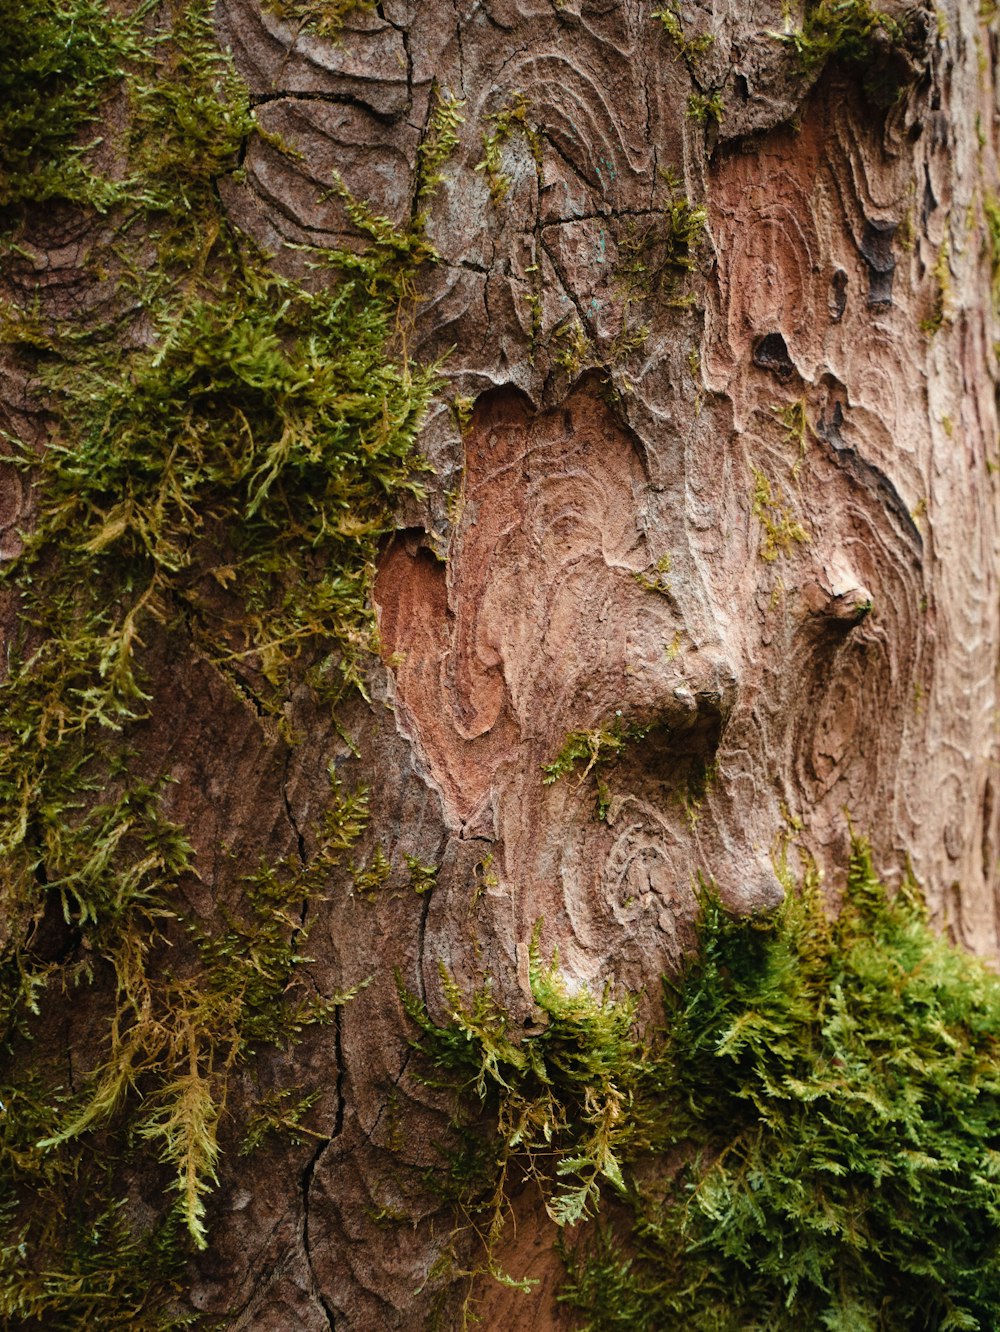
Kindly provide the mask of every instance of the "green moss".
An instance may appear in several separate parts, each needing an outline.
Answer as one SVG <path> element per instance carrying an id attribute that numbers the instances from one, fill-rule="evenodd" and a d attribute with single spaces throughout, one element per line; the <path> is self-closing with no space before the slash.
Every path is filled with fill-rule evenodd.
<path id="1" fill-rule="evenodd" d="M 404 853 L 404 860 L 408 868 L 410 886 L 417 895 L 423 895 L 433 890 L 436 884 L 437 877 L 441 866 L 423 864 L 417 857 Z"/>
<path id="2" fill-rule="evenodd" d="M 808 0 L 802 27 L 786 35 L 784 39 L 794 50 L 804 72 L 812 72 L 834 58 L 857 64 L 866 62 L 871 56 L 877 34 L 884 33 L 891 40 L 898 40 L 901 35 L 898 24 L 886 14 L 864 0 Z"/>
<path id="3" fill-rule="evenodd" d="M 897 99 L 906 83 L 914 78 L 908 48 L 918 49 L 923 40 L 919 27 L 919 11 L 915 10 L 897 20 L 865 0 L 807 0 L 802 26 L 789 33 L 773 34 L 793 49 L 800 72 L 809 75 L 815 74 L 831 61 L 839 61 L 861 72 L 864 90 L 878 105 L 887 106 Z"/>
<path id="4" fill-rule="evenodd" d="M 487 117 L 491 128 L 483 134 L 483 157 L 476 167 L 476 171 L 483 171 L 489 185 L 491 198 L 494 204 L 501 204 L 509 192 L 511 182 L 509 176 L 503 171 L 503 159 L 504 149 L 514 136 L 521 136 L 527 144 L 534 160 L 537 172 L 541 170 L 542 152 L 542 141 L 540 133 L 530 120 L 530 103 L 523 93 L 517 92 L 513 97 L 510 104 L 500 111 Z"/>
<path id="5" fill-rule="evenodd" d="M 667 597 L 672 597 L 673 591 L 669 576 L 672 568 L 672 558 L 669 552 L 661 556 L 656 562 L 654 569 L 654 577 L 642 571 L 633 573 L 633 577 L 637 584 L 645 590 L 656 592 Z"/>
<path id="6" fill-rule="evenodd" d="M 302 977 L 308 903 L 352 874 L 351 849 L 367 823 L 366 795 L 335 785 L 311 855 L 255 866 L 217 858 L 210 916 L 195 918 L 183 904 L 199 869 L 184 830 L 164 814 L 165 787 L 144 758 L 145 721 L 160 707 L 160 663 L 198 655 L 293 742 L 286 712 L 291 695 L 330 707 L 361 683 L 375 643 L 368 592 L 379 538 L 390 528 L 394 499 L 420 489 L 415 440 L 435 376 L 408 363 L 397 336 L 418 265 L 430 257 L 419 217 L 401 231 L 330 182 L 367 244 L 360 252 L 310 251 L 308 283 L 287 279 L 225 218 L 215 185 L 256 129 L 247 92 L 216 45 L 207 2 L 152 7 L 145 39 L 129 48 L 121 94 L 131 108 L 123 184 L 107 193 L 67 135 L 44 141 L 56 166 L 20 187 L 24 208 L 45 203 L 70 171 L 80 208 L 112 207 L 113 240 L 90 256 L 91 266 L 118 274 L 116 310 L 106 323 L 57 323 L 39 300 L 4 312 L 4 338 L 41 386 L 50 429 L 43 448 L 7 436 L 7 451 L 33 482 L 34 524 L 2 575 L 21 612 L 0 688 L 0 902 L 12 928 L 0 965 L 0 1250 L 19 1255 L 0 1275 L 0 1311 L 57 1327 L 179 1326 L 171 1301 L 188 1248 L 207 1244 L 206 1202 L 216 1178 L 231 1081 L 261 1048 L 296 1041 L 307 1025 L 329 1021 L 353 989 L 322 998 Z M 91 984 L 95 1063 L 64 1088 L 63 1057 L 45 1044 L 73 989 Z M 440 101 L 421 160 L 423 196 L 436 184 L 455 110 Z M 102 46 L 111 61 L 120 28 L 94 8 L 86 41 L 65 67 L 72 72 Z M 279 1089 L 269 1124 L 297 1130 L 311 1092 Z M 55 961 L 45 961 L 31 945 L 39 929 L 59 927 L 71 942 Z M 27 103 L 59 105 L 62 85 L 40 74 Z M 145 1224 L 119 1194 L 129 1177 L 143 1178 Z M 94 112 L 110 75 L 95 75 L 76 125 Z"/>
<path id="7" fill-rule="evenodd" d="M 785 441 L 796 447 L 797 455 L 791 467 L 792 475 L 797 478 L 803 461 L 807 455 L 810 437 L 813 433 L 809 422 L 806 399 L 803 397 L 783 406 L 776 406 L 772 409 L 784 430 Z"/>
<path id="8" fill-rule="evenodd" d="M 687 61 L 704 54 L 713 45 L 713 37 L 708 34 L 702 34 L 694 38 L 687 38 L 680 18 L 674 9 L 668 6 L 652 13 L 651 17 L 660 21 L 669 37 L 682 57 Z"/>
<path id="9" fill-rule="evenodd" d="M 547 1212 L 558 1225 L 572 1225 L 598 1209 L 603 1183 L 624 1192 L 621 1160 L 635 1132 L 628 1111 L 642 1071 L 642 1050 L 633 1035 L 635 1000 L 615 1002 L 607 992 L 597 997 L 585 988 L 570 988 L 558 968 L 558 959 L 542 962 L 537 929 L 530 946 L 530 985 L 542 1028 L 538 1035 L 524 1040 L 487 985 L 466 999 L 444 968 L 439 975 L 451 1018 L 447 1026 L 435 1025 L 417 999 L 403 991 L 405 1009 L 423 1033 L 416 1046 L 433 1064 L 438 1077 L 490 1117 L 494 1138 L 485 1142 L 480 1133 L 471 1133 L 448 1163 L 445 1189 L 464 1201 L 484 1242 L 484 1269 L 509 1282 L 493 1260 L 503 1231 L 511 1176 L 534 1178 L 541 1186 Z"/>
<path id="10" fill-rule="evenodd" d="M 946 235 L 941 244 L 932 273 L 934 284 L 933 302 L 931 312 L 920 323 L 920 329 L 932 338 L 949 318 L 949 305 L 952 287 L 950 263 L 950 245 Z"/>
<path id="11" fill-rule="evenodd" d="M 716 91 L 709 94 L 693 93 L 689 96 L 687 106 L 687 117 L 702 126 L 712 120 L 715 124 L 721 124 L 723 118 L 724 110 L 720 92 Z"/>
<path id="12" fill-rule="evenodd" d="M 458 1089 L 467 1113 L 480 1110 L 493 1135 L 493 1153 L 465 1178 L 467 1215 L 496 1218 L 480 1229 L 492 1256 L 480 1266 L 496 1269 L 502 1247 L 504 1199 L 524 1162 L 563 1233 L 567 1276 L 560 1295 L 588 1332 L 654 1332 L 669 1327 L 728 1329 L 994 1329 L 1000 1318 L 1000 1157 L 1000 981 L 986 967 L 934 934 L 912 884 L 890 899 L 873 870 L 868 848 L 855 842 L 840 916 L 828 919 L 812 871 L 771 917 L 734 918 L 709 891 L 703 894 L 696 949 L 664 987 L 664 1023 L 644 1038 L 635 1033 L 635 1002 L 576 989 L 533 953 L 531 993 L 543 1017 L 532 1035 L 517 1030 L 486 988 L 467 1000 L 446 980 L 450 1023 L 437 1026 L 410 1000 L 425 1058 Z M 597 1224 L 567 1227 L 597 1212 Z"/>
<path id="13" fill-rule="evenodd" d="M 373 13 L 376 9 L 376 0 L 266 0 L 266 8 L 281 19 L 298 25 L 300 29 L 311 31 L 324 38 L 335 40 L 339 37 L 346 19 L 353 14 Z"/>
<path id="14" fill-rule="evenodd" d="M 762 470 L 753 469 L 754 487 L 752 501 L 752 512 L 761 524 L 762 534 L 760 549 L 761 558 L 767 562 L 774 562 L 781 555 L 790 554 L 796 544 L 809 542 L 809 534 L 799 522 L 793 519 L 790 507 L 779 499 L 775 498 L 770 480 Z"/>
<path id="15" fill-rule="evenodd" d="M 677 296 L 678 284 L 689 274 L 697 269 L 707 221 L 707 210 L 680 194 L 680 181 L 672 171 L 662 173 L 669 194 L 659 208 L 656 221 L 641 229 L 631 229 L 619 241 L 618 275 L 630 293 L 645 295 L 661 291 L 672 306 L 688 305 L 693 295 Z"/>
<path id="16" fill-rule="evenodd" d="M 586 364 L 594 358 L 595 353 L 591 341 L 578 320 L 572 320 L 558 326 L 552 333 L 552 342 L 555 348 L 553 360 L 564 369 L 570 378 L 574 378 Z"/>
<path id="17" fill-rule="evenodd" d="M 986 222 L 986 233 L 989 249 L 991 276 L 991 286 L 994 309 L 1000 312 L 1000 200 L 990 192 L 985 192 L 983 198 L 983 209 Z"/>
<path id="18" fill-rule="evenodd" d="M 569 733 L 558 755 L 550 763 L 543 765 L 543 783 L 549 785 L 575 771 L 580 764 L 584 764 L 580 779 L 584 780 L 597 765 L 607 763 L 619 757 L 629 744 L 641 739 L 647 734 L 649 727 L 623 723 L 617 714 L 608 727 Z"/>
<path id="19" fill-rule="evenodd" d="M 442 168 L 453 155 L 459 144 L 458 130 L 463 120 L 461 112 L 464 101 L 442 93 L 435 82 L 432 90 L 431 107 L 427 128 L 418 152 L 418 199 L 423 200 L 431 196 L 443 181 Z"/>
<path id="20" fill-rule="evenodd" d="M 113 92 L 122 75 L 124 63 L 134 48 L 134 21 L 113 15 L 100 0 L 0 0 L 0 217 L 14 206 L 58 200 L 108 202 L 113 191 L 94 176 L 87 166 L 85 150 L 102 101 Z"/>

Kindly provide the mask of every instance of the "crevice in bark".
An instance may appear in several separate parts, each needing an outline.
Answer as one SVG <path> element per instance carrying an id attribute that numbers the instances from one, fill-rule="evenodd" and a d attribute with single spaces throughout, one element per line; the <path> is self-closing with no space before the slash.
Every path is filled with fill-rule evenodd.
<path id="1" fill-rule="evenodd" d="M 310 1276 L 315 1297 L 324 1313 L 328 1328 L 335 1332 L 336 1326 L 336 1317 L 321 1288 L 314 1266 L 309 1234 L 310 1216 L 310 1194 L 316 1166 L 329 1145 L 328 1141 L 319 1144 L 303 1172 L 301 1182 L 303 1206 L 302 1237 L 303 1250 Z"/>
<path id="2" fill-rule="evenodd" d="M 337 1074 L 334 1086 L 335 1098 L 334 1124 L 329 1137 L 319 1143 L 302 1173 L 301 1181 L 302 1203 L 302 1246 L 316 1298 L 323 1310 L 330 1329 L 336 1329 L 336 1315 L 324 1295 L 317 1277 L 313 1261 L 310 1236 L 310 1195 L 316 1168 L 333 1142 L 343 1131 L 345 1116 L 344 1080 L 346 1072 L 344 1062 L 342 1036 L 343 1009 L 338 1006 L 335 1011 L 333 1024 L 335 1057 L 337 1066 Z"/>
<path id="3" fill-rule="evenodd" d="M 564 268 L 546 242 L 543 228 L 540 235 L 541 246 L 549 260 L 564 292 L 575 308 L 580 322 L 591 341 L 596 342 L 593 322 L 587 314 L 577 291 L 569 280 Z"/>
<path id="4" fill-rule="evenodd" d="M 394 125 L 401 117 L 400 113 L 388 113 L 379 110 L 355 94 L 344 92 L 278 89 L 273 91 L 250 94 L 249 103 L 251 107 L 258 107 L 281 101 L 290 101 L 313 102 L 349 106 L 362 110 L 383 125 Z"/>
<path id="5" fill-rule="evenodd" d="M 288 793 L 289 772 L 292 755 L 290 750 L 286 755 L 281 780 L 281 795 L 286 817 L 296 839 L 296 852 L 300 865 L 304 868 L 308 859 L 305 837 L 295 815 Z M 300 929 L 305 927 L 308 914 L 309 898 L 307 893 L 302 899 L 299 916 Z"/>
<path id="6" fill-rule="evenodd" d="M 343 1014 L 343 1006 L 338 1006 L 335 1011 L 334 1020 L 334 1048 L 337 1070 L 335 1085 L 336 1111 L 333 1130 L 330 1136 L 330 1142 L 341 1134 L 344 1126 L 345 1110 L 344 1084 L 346 1072 L 343 1050 L 342 1034 Z"/>

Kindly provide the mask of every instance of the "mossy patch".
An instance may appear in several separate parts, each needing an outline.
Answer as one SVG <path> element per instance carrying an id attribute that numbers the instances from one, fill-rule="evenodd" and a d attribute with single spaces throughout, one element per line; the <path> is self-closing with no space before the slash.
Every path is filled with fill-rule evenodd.
<path id="1" fill-rule="evenodd" d="M 929 34 L 925 19 L 927 12 L 915 7 L 897 19 L 865 0 L 807 0 L 802 25 L 790 32 L 775 35 L 793 50 L 799 70 L 805 75 L 815 75 L 831 62 L 840 62 L 859 74 L 866 95 L 878 106 L 887 107 L 898 98 L 904 87 L 914 79 L 925 58 Z"/>
<path id="2" fill-rule="evenodd" d="M 85 149 L 94 136 L 90 130 L 102 103 L 121 79 L 125 60 L 135 51 L 135 23 L 128 19 L 111 15 L 102 0 L 0 0 L 0 223 L 6 223 L 13 206 L 57 200 L 88 201 L 106 205 L 109 197 L 87 165 Z"/>
<path id="3" fill-rule="evenodd" d="M 867 846 L 855 842 L 840 915 L 828 919 L 812 872 L 770 917 L 734 918 L 709 891 L 702 896 L 697 945 L 680 974 L 664 981 L 664 1024 L 642 1036 L 635 1027 L 635 1000 L 581 990 L 532 952 L 532 996 L 541 1014 L 537 1033 L 518 1033 L 487 988 L 467 999 L 445 978 L 450 1021 L 437 1026 L 411 1001 L 425 1059 L 458 1091 L 459 1122 L 477 1122 L 480 1157 L 462 1157 L 466 1215 L 491 1219 L 479 1228 L 488 1251 L 483 1270 L 499 1270 L 506 1190 L 522 1170 L 536 1180 L 563 1238 L 567 1275 L 559 1296 L 589 1332 L 650 1332 L 667 1327 L 718 1329 L 993 1329 L 1000 1318 L 1000 1061 L 1000 980 L 987 968 L 934 933 L 912 883 L 890 898 L 874 872 Z M 483 1117 L 494 1133 L 492 1152 L 483 1151 Z"/>
<path id="4" fill-rule="evenodd" d="M 265 0 L 265 7 L 279 18 L 296 25 L 299 29 L 314 32 L 320 37 L 335 40 L 339 37 L 347 19 L 352 16 L 359 17 L 374 13 L 376 9 L 376 0 Z"/>
<path id="5" fill-rule="evenodd" d="M 771 482 L 765 473 L 759 469 L 754 469 L 754 486 L 752 498 L 752 514 L 761 523 L 762 534 L 760 546 L 760 556 L 765 562 L 772 563 L 781 555 L 789 555 L 796 545 L 809 542 L 809 534 L 802 524 L 793 518 L 790 506 L 782 498 L 775 496 Z"/>
<path id="6" fill-rule="evenodd" d="M 6 436 L 7 462 L 32 480 L 32 523 L 2 574 L 19 615 L 0 684 L 0 897 L 11 934 L 0 957 L 0 1315 L 70 1329 L 185 1325 L 172 1298 L 187 1251 L 208 1243 L 206 1202 L 217 1176 L 231 1085 L 262 1047 L 294 1043 L 307 1025 L 330 1021 L 353 989 L 320 996 L 304 976 L 308 907 L 335 881 L 375 872 L 351 866 L 351 848 L 367 824 L 366 794 L 334 784 L 311 853 L 259 864 L 218 857 L 208 918 L 186 906 L 200 869 L 184 828 L 166 815 L 167 784 L 142 751 L 161 702 L 163 660 L 202 659 L 288 743 L 291 695 L 330 707 L 361 684 L 375 644 L 368 591 L 379 537 L 391 527 L 393 502 L 421 485 L 416 437 L 435 374 L 408 363 L 399 334 L 418 265 L 430 257 L 419 217 L 399 231 L 331 180 L 364 244 L 355 252 L 311 250 L 306 282 L 289 279 L 226 219 L 217 188 L 257 129 L 247 91 L 217 46 L 207 2 L 148 7 L 141 35 L 94 5 L 78 51 L 72 23 L 59 78 L 24 79 L 28 103 L 60 111 L 62 128 L 30 149 L 52 171 L 17 176 L 24 226 L 52 196 L 76 205 L 84 222 L 109 208 L 107 229 L 95 228 L 88 271 L 112 274 L 111 315 L 63 321 L 40 298 L 4 310 L 3 340 L 31 371 L 49 423 L 43 443 Z M 102 180 L 79 151 L 80 134 L 118 76 L 128 125 L 119 132 L 120 181 Z M 87 992 L 95 1058 L 70 1088 L 53 1030 L 75 989 Z M 310 1089 L 278 1089 L 263 1121 L 243 1127 L 250 1144 L 277 1127 L 301 1138 Z M 438 183 L 455 108 L 442 105 L 416 176 L 421 199 Z M 78 98 L 63 87 L 103 51 Z M 144 1181 L 141 1214 L 129 1200 L 129 1178 Z M 60 936 L 60 948 L 38 948 L 45 931 Z"/>

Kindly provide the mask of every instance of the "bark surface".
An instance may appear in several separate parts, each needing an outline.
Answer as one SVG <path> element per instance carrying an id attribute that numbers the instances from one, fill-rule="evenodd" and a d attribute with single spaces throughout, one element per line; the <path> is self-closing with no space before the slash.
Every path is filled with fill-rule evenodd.
<path id="1" fill-rule="evenodd" d="M 527 950 L 534 926 L 573 982 L 649 993 L 691 942 L 697 874 L 712 877 L 727 905 L 752 913 L 781 896 L 772 860 L 788 827 L 822 868 L 833 901 L 853 825 L 869 837 L 890 883 L 911 866 L 942 929 L 987 956 L 998 951 L 997 661 L 1000 644 L 995 321 L 983 206 L 996 180 L 998 35 L 965 0 L 905 16 L 907 43 L 863 68 L 836 62 L 804 73 L 779 4 L 683 6 L 685 48 L 641 0 L 390 0 L 351 15 L 335 43 L 246 0 L 219 0 L 216 32 L 251 90 L 258 122 L 301 153 L 294 161 L 258 136 L 239 175 L 218 183 L 228 214 L 292 273 L 302 268 L 295 244 L 358 245 L 332 177 L 396 223 L 416 214 L 419 151 L 441 96 L 461 99 L 462 122 L 427 222 L 440 261 L 423 269 L 407 346 L 417 361 L 441 361 L 444 384 L 424 428 L 429 497 L 407 503 L 374 582 L 384 662 L 337 721 L 300 699 L 293 747 L 204 661 L 163 661 L 149 760 L 176 779 L 169 807 L 187 826 L 209 896 L 217 847 L 238 837 L 244 855 L 311 852 L 329 767 L 372 788 L 372 822 L 355 862 L 385 853 L 389 874 L 371 895 L 332 883 L 310 937 L 310 973 L 320 993 L 372 978 L 332 1027 L 263 1062 L 234 1094 L 250 1103 L 271 1085 L 320 1086 L 307 1146 L 269 1145 L 245 1162 L 229 1150 L 210 1210 L 211 1249 L 192 1269 L 191 1306 L 246 1330 L 417 1329 L 457 1316 L 430 1275 L 453 1222 L 421 1178 L 439 1159 L 447 1100 L 423 1083 L 393 974 L 443 1018 L 439 962 L 470 989 L 486 974 L 517 1019 L 532 1023 Z M 554 1302 L 553 1230 L 529 1194 L 517 1201 L 502 1266 L 541 1279 L 533 1295 L 481 1289 L 484 1327 L 572 1327 Z M 542 781 L 572 732 L 625 737 L 616 760 Z M 22 524 L 26 495 L 8 473 L 2 500 L 5 529 Z M 39 262 L 54 282 L 78 261 L 59 237 Z M 439 869 L 431 892 L 413 892 L 407 856 Z M 684 240 L 680 225 L 702 207 L 706 224 Z M 885 80 L 902 80 L 898 100 L 879 97 Z"/>

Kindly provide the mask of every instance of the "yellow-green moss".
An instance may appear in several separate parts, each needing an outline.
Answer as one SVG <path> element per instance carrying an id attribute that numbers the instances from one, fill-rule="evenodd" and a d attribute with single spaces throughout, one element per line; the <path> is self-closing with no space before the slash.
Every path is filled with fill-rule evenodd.
<path id="1" fill-rule="evenodd" d="M 361 682 L 374 644 L 368 591 L 377 545 L 398 495 L 420 489 L 415 440 L 435 376 L 408 363 L 396 336 L 418 265 L 430 257 L 419 217 L 401 231 L 330 181 L 368 245 L 358 253 L 313 250 L 309 285 L 279 276 L 268 258 L 226 220 L 215 185 L 257 131 L 247 91 L 216 44 L 208 0 L 149 7 L 144 39 L 99 8 L 67 3 L 25 11 L 24 21 L 66 19 L 66 77 L 94 68 L 74 95 L 51 72 L 46 35 L 38 67 L 22 71 L 25 103 L 63 117 L 29 147 L 44 172 L 21 171 L 19 139 L 0 163 L 6 194 L 30 225 L 32 209 L 56 196 L 84 210 L 108 208 L 113 239 L 90 262 L 117 275 L 115 311 L 105 322 L 59 322 L 39 300 L 4 310 L 3 340 L 35 371 L 50 425 L 44 448 L 7 436 L 10 461 L 30 475 L 36 505 L 21 552 L 2 571 L 21 613 L 0 686 L 0 900 L 14 931 L 0 958 L 0 1315 L 67 1329 L 183 1326 L 170 1300 L 187 1247 L 206 1244 L 205 1202 L 216 1177 L 229 1082 L 262 1046 L 296 1040 L 306 1025 L 330 1020 L 352 989 L 323 998 L 302 980 L 304 904 L 351 874 L 351 848 L 367 822 L 366 795 L 334 785 L 312 856 L 253 866 L 220 859 L 211 918 L 189 916 L 180 887 L 197 871 L 184 829 L 164 815 L 164 783 L 146 770 L 142 724 L 158 707 L 157 663 L 169 654 L 202 656 L 288 736 L 284 707 L 293 691 L 329 706 Z M 66 992 L 95 980 L 95 1064 L 72 1091 L 42 1039 Z M 77 137 L 118 77 L 129 115 L 123 180 L 112 186 L 91 171 Z M 417 173 L 421 198 L 433 189 L 453 140 L 455 104 L 438 99 Z M 76 942 L 52 962 L 32 950 L 30 936 L 51 918 Z M 311 1092 L 280 1089 L 269 1127 L 297 1127 Z M 139 1224 L 118 1193 L 138 1171 L 153 1221 Z M 8 114 L 0 37 L 0 118 Z"/>
<path id="2" fill-rule="evenodd" d="M 450 1020 L 436 1025 L 417 1001 L 407 999 L 429 1074 L 454 1086 L 460 1148 L 441 1171 L 442 1187 L 460 1198 L 480 1271 L 517 1285 L 523 1275 L 500 1269 L 510 1189 L 528 1174 L 560 1230 L 567 1275 L 559 1295 L 586 1332 L 658 1332 L 665 1328 L 788 1330 L 803 1328 L 991 1331 L 1000 1322 L 1000 1277 L 995 1259 L 1000 1236 L 1000 981 L 981 963 L 934 935 L 912 883 L 891 899 L 875 875 L 867 846 L 855 842 L 840 916 L 829 920 L 811 870 L 773 915 L 733 918 L 710 891 L 702 892 L 697 948 L 664 984 L 664 1021 L 644 1034 L 635 1028 L 636 1000 L 574 986 L 532 946 L 530 976 L 538 1020 L 528 1035 L 497 1004 L 488 985 L 467 998 L 442 974 Z"/>
<path id="3" fill-rule="evenodd" d="M 779 556 L 791 553 L 795 544 L 809 542 L 809 533 L 792 515 L 790 507 L 779 498 L 775 498 L 770 480 L 761 469 L 753 469 L 754 487 L 752 498 L 752 513 L 761 524 L 762 534 L 760 548 L 761 558 L 767 562 L 774 562 Z"/>

